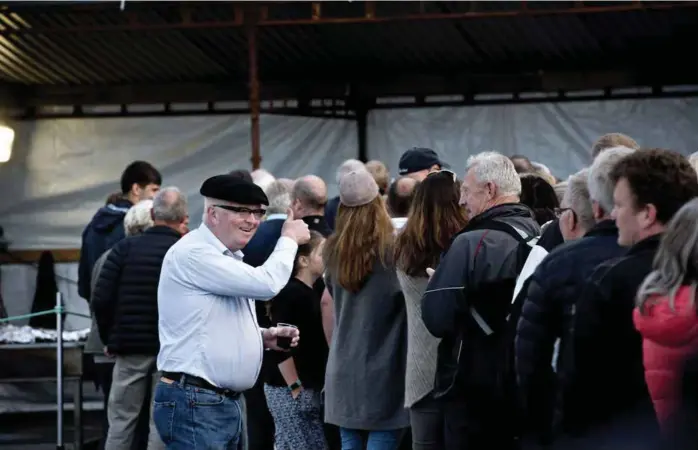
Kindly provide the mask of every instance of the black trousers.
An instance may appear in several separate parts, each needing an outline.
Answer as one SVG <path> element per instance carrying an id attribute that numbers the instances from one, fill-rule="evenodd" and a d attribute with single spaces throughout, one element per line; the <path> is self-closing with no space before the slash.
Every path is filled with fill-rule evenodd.
<path id="1" fill-rule="evenodd" d="M 275 426 L 267 404 L 263 388 L 263 378 L 261 375 L 254 386 L 250 389 L 244 392 L 247 412 L 246 422 L 247 434 L 248 450 L 274 450 L 274 444 Z"/>
<path id="2" fill-rule="evenodd" d="M 479 450 L 519 450 L 521 444 L 509 427 L 513 425 L 504 419 L 503 411 L 482 401 L 469 402 L 462 398 L 443 400 L 444 424 L 444 445 L 446 449 Z"/>

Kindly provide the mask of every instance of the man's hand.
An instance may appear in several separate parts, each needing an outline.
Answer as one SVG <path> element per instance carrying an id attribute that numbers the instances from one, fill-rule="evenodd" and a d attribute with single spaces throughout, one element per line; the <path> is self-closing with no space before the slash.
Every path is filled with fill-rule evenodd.
<path id="1" fill-rule="evenodd" d="M 297 328 L 289 327 L 272 327 L 263 330 L 262 334 L 264 347 L 272 350 L 281 351 L 288 351 L 290 350 L 279 347 L 277 343 L 277 337 L 286 337 L 291 338 L 291 347 L 297 347 L 299 340 L 299 331 Z"/>
<path id="2" fill-rule="evenodd" d="M 308 226 L 306 223 L 299 219 L 294 219 L 293 211 L 290 208 L 287 213 L 288 217 L 283 225 L 281 232 L 281 236 L 292 238 L 298 245 L 306 244 L 310 239 L 310 234 Z"/>

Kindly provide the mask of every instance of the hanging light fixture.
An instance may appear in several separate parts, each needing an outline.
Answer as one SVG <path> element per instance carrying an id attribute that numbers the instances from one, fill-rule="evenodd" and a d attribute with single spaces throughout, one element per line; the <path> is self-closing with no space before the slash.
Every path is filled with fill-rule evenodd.
<path id="1" fill-rule="evenodd" d="M 4 125 L 0 125 L 0 163 L 4 163 L 9 161 L 11 157 L 12 152 L 12 148 L 15 136 L 15 133 L 13 129 L 9 127 Z"/>

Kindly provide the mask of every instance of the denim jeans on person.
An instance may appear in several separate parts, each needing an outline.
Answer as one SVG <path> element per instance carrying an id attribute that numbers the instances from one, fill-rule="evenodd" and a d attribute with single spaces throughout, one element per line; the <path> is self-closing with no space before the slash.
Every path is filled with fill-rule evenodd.
<path id="1" fill-rule="evenodd" d="M 185 384 L 186 376 L 179 381 L 168 383 L 161 380 L 156 387 L 153 399 L 153 418 L 157 430 L 168 450 L 216 449 L 221 450 L 237 450 L 241 432 L 241 410 L 238 398 L 224 396 L 213 391 Z"/>
<path id="2" fill-rule="evenodd" d="M 404 430 L 367 431 L 350 429 L 344 428 L 340 428 L 340 432 L 342 445 L 342 450 L 364 450 L 363 439 L 363 435 L 368 434 L 366 450 L 395 450 L 397 449 Z"/>

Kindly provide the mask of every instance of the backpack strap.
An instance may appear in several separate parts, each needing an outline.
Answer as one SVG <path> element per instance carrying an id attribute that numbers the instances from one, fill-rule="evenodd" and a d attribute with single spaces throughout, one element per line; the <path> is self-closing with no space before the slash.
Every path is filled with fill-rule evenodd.
<path id="1" fill-rule="evenodd" d="M 469 229 L 466 231 L 473 231 L 479 229 L 499 231 L 507 234 L 516 240 L 519 245 L 523 243 L 532 248 L 535 246 L 540 236 L 530 236 L 523 231 L 513 226 L 501 221 L 493 220 L 487 220 L 489 221 L 484 221 Z M 492 335 L 494 331 L 483 317 L 479 313 L 474 306 L 470 305 L 468 309 L 470 314 L 482 331 L 488 336 Z M 508 315 L 507 320 L 510 319 Z"/>

